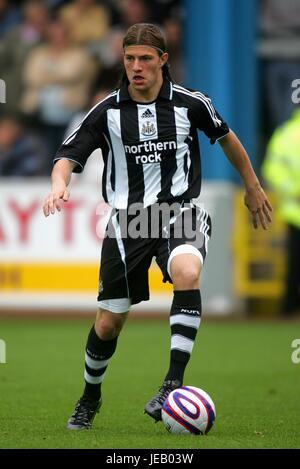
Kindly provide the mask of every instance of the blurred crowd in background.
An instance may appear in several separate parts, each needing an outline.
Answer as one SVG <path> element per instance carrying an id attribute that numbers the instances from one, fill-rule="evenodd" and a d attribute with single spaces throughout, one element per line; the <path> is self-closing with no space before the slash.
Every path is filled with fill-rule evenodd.
<path id="1" fill-rule="evenodd" d="M 0 78 L 6 83 L 6 103 L 0 106 L 0 176 L 42 176 L 50 174 L 53 156 L 61 143 L 70 126 L 81 118 L 87 110 L 117 86 L 122 62 L 122 39 L 127 28 L 136 22 L 153 22 L 160 25 L 165 32 L 171 57 L 170 62 L 175 82 L 183 82 L 182 37 L 183 10 L 181 0 L 44 0 L 30 0 L 23 2 L 0 0 Z"/>
<path id="2" fill-rule="evenodd" d="M 267 141 L 277 127 L 289 119 L 296 106 L 292 99 L 292 94 L 293 90 L 292 85 L 295 79 L 300 79 L 300 0 L 259 0 L 258 21 L 258 33 L 257 42 L 258 46 L 259 74 L 260 79 L 259 84 L 260 98 L 262 102 L 260 123 L 262 132 Z"/>
<path id="3" fill-rule="evenodd" d="M 170 57 L 171 72 L 174 80 L 184 85 L 187 81 L 184 72 L 184 0 L 32 0 L 22 1 L 0 0 L 0 79 L 6 83 L 6 104 L 0 104 L 0 176 L 42 176 L 50 174 L 53 157 L 73 121 L 77 122 L 89 108 L 117 86 L 122 58 L 122 37 L 129 26 L 137 22 L 153 22 L 161 26 L 166 35 Z M 289 118 L 295 106 L 291 99 L 291 82 L 300 75 L 300 0 L 258 0 L 257 36 L 258 82 L 260 99 L 259 160 L 263 160 L 267 143 L 274 130 Z M 199 27 L 204 19 L 199 17 Z"/>
<path id="4" fill-rule="evenodd" d="M 22 1 L 0 0 L 0 78 L 6 83 L 6 104 L 0 106 L 0 176 L 42 176 L 50 174 L 53 155 L 62 141 L 74 116 L 83 112 L 117 86 L 122 56 L 122 37 L 129 26 L 137 22 L 153 22 L 160 25 L 164 31 L 167 39 L 172 74 L 174 81 L 184 84 L 184 0 L 32 0 Z M 257 51 L 259 67 L 259 89 L 261 94 L 259 141 L 258 151 L 262 162 L 267 143 L 273 131 L 289 118 L 295 106 L 291 99 L 291 82 L 300 75 L 300 0 L 258 0 Z"/>
<path id="5" fill-rule="evenodd" d="M 188 32 L 185 28 L 185 0 L 0 0 L 0 177 L 50 176 L 53 158 L 62 141 L 79 123 L 89 109 L 117 87 L 122 66 L 122 39 L 127 28 L 136 22 L 152 22 L 160 25 L 166 36 L 173 80 L 187 87 L 190 77 L 186 76 L 185 41 Z M 256 40 L 252 46 L 257 57 L 257 138 L 255 144 L 257 151 L 256 159 L 259 167 L 256 171 L 268 189 L 272 189 L 278 200 L 279 210 L 274 211 L 274 217 L 278 214 L 287 228 L 286 248 L 287 258 L 285 296 L 281 310 L 287 313 L 300 310 L 300 103 L 300 0 L 242 0 L 257 3 Z M 96 150 L 90 158 L 80 179 L 98 186 L 101 182 L 102 160 L 100 150 Z M 204 14 L 199 16 L 199 29 L 207 19 Z M 299 88 L 293 91 L 298 103 L 292 100 L 293 84 Z M 228 69 L 235 64 L 229 62 Z M 246 22 L 249 18 L 240 18 Z"/>
<path id="6" fill-rule="evenodd" d="M 261 0 L 260 4 L 258 53 L 260 61 L 262 85 L 260 90 L 262 102 L 260 123 L 263 140 L 261 160 L 261 171 L 264 181 L 277 197 L 278 205 L 276 213 L 286 226 L 285 249 L 286 258 L 285 267 L 284 292 L 280 309 L 283 316 L 287 318 L 296 314 L 300 315 L 300 161 L 300 0 Z"/>

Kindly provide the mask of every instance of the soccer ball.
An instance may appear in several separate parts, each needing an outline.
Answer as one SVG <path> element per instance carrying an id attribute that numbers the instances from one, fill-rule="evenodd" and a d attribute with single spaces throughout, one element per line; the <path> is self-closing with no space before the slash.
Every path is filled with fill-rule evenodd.
<path id="1" fill-rule="evenodd" d="M 211 398 L 206 392 L 199 388 L 192 386 L 183 386 L 171 392 L 163 405 L 162 412 L 162 419 L 166 428 L 170 433 L 179 434 L 186 434 L 190 433 L 200 435 L 208 433 L 215 421 L 216 413 L 214 404 Z"/>

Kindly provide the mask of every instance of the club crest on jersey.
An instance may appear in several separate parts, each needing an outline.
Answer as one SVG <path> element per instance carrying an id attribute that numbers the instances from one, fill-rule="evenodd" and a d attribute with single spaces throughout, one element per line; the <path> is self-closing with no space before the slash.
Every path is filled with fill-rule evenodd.
<path id="1" fill-rule="evenodd" d="M 155 134 L 156 132 L 155 124 L 148 121 L 147 122 L 143 124 L 141 129 L 141 133 L 146 136 L 151 136 Z"/>

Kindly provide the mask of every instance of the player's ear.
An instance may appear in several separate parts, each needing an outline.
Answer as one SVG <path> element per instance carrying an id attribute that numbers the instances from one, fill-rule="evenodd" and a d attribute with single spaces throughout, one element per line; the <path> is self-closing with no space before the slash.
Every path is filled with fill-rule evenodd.
<path id="1" fill-rule="evenodd" d="M 167 52 L 163 53 L 160 57 L 160 64 L 162 68 L 167 62 L 169 58 L 169 54 Z"/>

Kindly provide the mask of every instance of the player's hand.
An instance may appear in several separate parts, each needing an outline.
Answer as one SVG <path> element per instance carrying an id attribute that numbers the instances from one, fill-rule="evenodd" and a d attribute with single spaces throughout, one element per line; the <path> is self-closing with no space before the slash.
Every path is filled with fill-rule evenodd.
<path id="1" fill-rule="evenodd" d="M 52 188 L 52 190 L 45 200 L 43 207 L 43 211 L 46 218 L 50 213 L 53 214 L 55 213 L 55 210 L 60 211 L 61 211 L 61 201 L 67 202 L 69 199 L 70 194 L 68 190 L 64 184 Z"/>
<path id="2" fill-rule="evenodd" d="M 252 222 L 255 229 L 259 228 L 258 227 L 258 221 L 260 221 L 261 226 L 266 230 L 268 229 L 268 225 L 272 222 L 271 214 L 272 210 L 272 207 L 264 191 L 258 182 L 255 186 L 247 188 L 244 198 L 244 202 L 251 214 L 252 218 Z"/>

